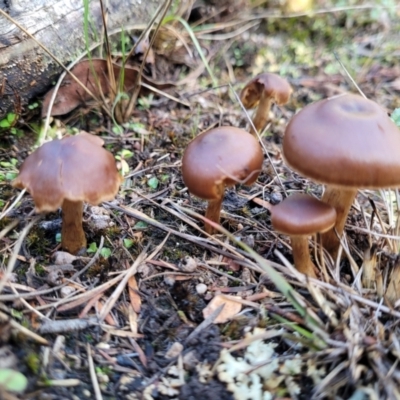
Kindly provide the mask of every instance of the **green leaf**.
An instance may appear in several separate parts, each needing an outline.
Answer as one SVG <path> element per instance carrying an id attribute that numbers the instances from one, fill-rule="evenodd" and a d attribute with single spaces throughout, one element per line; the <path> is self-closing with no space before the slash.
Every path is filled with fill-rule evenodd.
<path id="1" fill-rule="evenodd" d="M 124 248 L 125 246 L 128 250 L 134 243 L 135 242 L 131 239 L 127 238 L 125 239 L 123 239 Z"/>
<path id="2" fill-rule="evenodd" d="M 399 127 L 400 127 L 400 108 L 397 108 L 392 112 L 391 117 L 391 118 L 395 124 Z"/>
<path id="3" fill-rule="evenodd" d="M 164 182 L 168 180 L 170 176 L 169 174 L 162 174 L 160 180 L 161 178 L 161 182 Z"/>
<path id="4" fill-rule="evenodd" d="M 9 180 L 14 180 L 16 178 L 17 174 L 16 172 L 7 172 L 5 175 L 6 179 Z"/>
<path id="5" fill-rule="evenodd" d="M 23 313 L 14 309 L 11 309 L 11 314 L 14 318 L 18 319 L 22 319 L 23 315 Z"/>
<path id="6" fill-rule="evenodd" d="M 125 158 L 125 159 L 130 158 L 132 157 L 134 153 L 132 151 L 125 149 L 124 149 L 119 152 L 120 157 Z"/>
<path id="7" fill-rule="evenodd" d="M 27 378 L 23 374 L 18 371 L 15 371 L 11 369 L 6 368 L 2 368 L 0 371 L 0 384 L 5 390 L 10 391 L 17 392 L 21 393 L 27 388 L 28 382 Z"/>
<path id="8" fill-rule="evenodd" d="M 2 119 L 4 120 L 0 120 L 0 128 L 9 128 L 11 125 L 7 119 Z"/>
<path id="9" fill-rule="evenodd" d="M 38 102 L 34 102 L 34 103 L 28 105 L 28 109 L 33 110 L 39 107 L 39 103 Z"/>
<path id="10" fill-rule="evenodd" d="M 61 238 L 62 240 L 61 236 L 61 233 L 57 233 L 55 236 L 56 243 L 61 243 Z"/>
<path id="11" fill-rule="evenodd" d="M 153 189 L 157 189 L 159 181 L 158 180 L 156 177 L 151 177 L 147 182 L 148 186 Z"/>
<path id="12" fill-rule="evenodd" d="M 90 244 L 87 250 L 87 253 L 95 253 L 97 250 L 97 244 L 94 242 Z"/>
<path id="13" fill-rule="evenodd" d="M 148 224 L 142 221 L 138 221 L 133 227 L 133 229 L 140 230 L 140 229 L 144 229 L 148 227 Z"/>
<path id="14" fill-rule="evenodd" d="M 100 253 L 103 258 L 107 258 L 112 254 L 111 249 L 107 248 L 108 247 L 103 247 L 100 252 Z"/>
<path id="15" fill-rule="evenodd" d="M 7 116 L 7 120 L 10 124 L 11 125 L 16 119 L 16 114 L 14 113 L 8 113 Z"/>
<path id="16" fill-rule="evenodd" d="M 121 135 L 125 132 L 124 131 L 123 127 L 118 125 L 114 125 L 112 129 L 113 133 L 115 133 L 117 135 Z"/>

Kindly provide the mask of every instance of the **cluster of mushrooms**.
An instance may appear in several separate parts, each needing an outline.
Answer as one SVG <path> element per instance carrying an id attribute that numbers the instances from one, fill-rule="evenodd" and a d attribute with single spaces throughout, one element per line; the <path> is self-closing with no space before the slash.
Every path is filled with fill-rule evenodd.
<path id="1" fill-rule="evenodd" d="M 358 190 L 362 188 L 390 188 L 400 186 L 400 131 L 381 106 L 372 101 L 358 95 L 344 94 L 308 105 L 294 116 L 287 125 L 284 136 L 282 153 L 287 166 L 302 175 L 326 186 L 321 200 L 306 194 L 297 193 L 286 198 L 281 203 L 270 208 L 272 225 L 279 232 L 290 236 L 295 266 L 300 272 L 312 277 L 317 277 L 317 270 L 310 257 L 308 239 L 310 235 L 320 234 L 321 245 L 332 257 L 336 257 L 347 216 Z M 96 136 L 84 132 L 46 143 L 30 155 L 22 165 L 18 176 L 13 183 L 15 187 L 27 190 L 33 197 L 37 212 L 50 212 L 62 207 L 62 248 L 74 255 L 86 247 L 86 238 L 82 226 L 83 205 L 85 201 L 93 205 L 115 198 L 122 180 L 111 153 L 103 148 L 104 141 Z M 243 89 L 240 98 L 246 109 L 257 107 L 250 132 L 232 126 L 222 126 L 200 134 L 190 142 L 184 153 L 182 161 L 182 177 L 189 191 L 197 197 L 207 200 L 208 204 L 205 216 L 211 222 L 219 223 L 225 188 L 238 184 L 252 185 L 257 179 L 261 171 L 264 158 L 257 133 L 264 129 L 268 121 L 272 101 L 282 106 L 289 101 L 292 89 L 288 82 L 277 74 L 263 73 L 251 80 Z M 206 222 L 205 231 L 209 234 L 215 233 L 212 225 Z"/>
<path id="2" fill-rule="evenodd" d="M 270 208 L 272 225 L 276 231 L 290 236 L 294 262 L 298 271 L 312 277 L 317 277 L 317 270 L 310 257 L 308 239 L 310 235 L 319 234 L 321 246 L 336 260 L 340 244 L 340 240 L 350 208 L 359 190 L 400 187 L 400 131 L 380 105 L 359 95 L 347 93 L 342 95 L 318 101 L 305 107 L 290 120 L 284 134 L 282 153 L 286 165 L 301 175 L 326 186 L 321 200 L 307 194 L 297 193 L 289 196 L 279 204 Z M 182 165 L 183 180 L 191 193 L 208 201 L 206 219 L 219 223 L 221 205 L 225 187 L 239 183 L 249 185 L 255 183 L 262 168 L 263 154 L 256 135 L 266 127 L 272 100 L 281 105 L 287 103 L 292 91 L 287 81 L 277 75 L 266 73 L 256 77 L 245 86 L 241 94 L 241 101 L 246 108 L 257 107 L 250 133 L 241 129 L 224 126 L 203 133 L 190 142 L 183 156 Z M 212 225 L 205 223 L 205 231 L 210 234 L 214 233 Z"/>

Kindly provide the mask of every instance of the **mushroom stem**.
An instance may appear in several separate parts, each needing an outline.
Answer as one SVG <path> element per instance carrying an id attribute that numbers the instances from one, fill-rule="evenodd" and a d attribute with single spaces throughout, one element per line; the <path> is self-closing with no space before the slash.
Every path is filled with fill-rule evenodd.
<path id="1" fill-rule="evenodd" d="M 61 243 L 61 247 L 65 250 L 72 254 L 76 254 L 80 250 L 86 247 L 86 243 L 87 245 L 85 234 L 82 226 L 83 208 L 83 201 L 72 201 L 65 199 L 62 206 L 62 222 Z"/>
<path id="2" fill-rule="evenodd" d="M 219 199 L 209 200 L 205 215 L 206 218 L 214 222 L 219 223 L 220 219 L 220 214 L 222 203 L 223 197 L 222 195 Z M 206 221 L 205 226 L 205 230 L 208 234 L 212 234 L 215 233 L 215 229 L 209 224 Z"/>
<path id="3" fill-rule="evenodd" d="M 269 118 L 269 114 L 271 107 L 272 100 L 270 97 L 263 93 L 262 95 L 256 111 L 255 115 L 253 119 L 253 124 L 255 129 L 254 131 L 253 126 L 251 126 L 250 131 L 250 133 L 256 136 L 258 131 L 259 132 L 266 127 L 266 125 Z"/>
<path id="4" fill-rule="evenodd" d="M 321 241 L 322 245 L 332 257 L 334 259 L 336 259 L 340 244 L 340 241 L 335 232 L 335 228 L 340 237 L 342 235 L 347 217 L 349 211 L 357 193 L 357 189 L 350 189 L 337 188 L 329 186 L 326 186 L 322 201 L 332 206 L 336 211 L 337 216 L 335 226 L 331 229 L 321 235 Z"/>
<path id="5" fill-rule="evenodd" d="M 306 235 L 297 235 L 295 236 L 290 236 L 293 255 L 294 263 L 296 268 L 299 272 L 312 277 L 316 278 L 315 267 L 313 263 L 310 258 L 308 238 Z"/>

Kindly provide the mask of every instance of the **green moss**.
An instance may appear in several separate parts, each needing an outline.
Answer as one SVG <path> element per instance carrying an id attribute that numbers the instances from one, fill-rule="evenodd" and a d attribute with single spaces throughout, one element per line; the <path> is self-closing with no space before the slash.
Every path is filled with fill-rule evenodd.
<path id="1" fill-rule="evenodd" d="M 40 358 L 38 354 L 32 351 L 29 351 L 25 358 L 25 362 L 30 371 L 34 373 L 35 375 L 39 373 L 40 367 Z"/>
<path id="2" fill-rule="evenodd" d="M 39 264 L 36 264 L 35 267 L 35 271 L 37 275 L 41 276 L 45 276 L 47 274 L 46 270 L 43 265 Z"/>
<path id="3" fill-rule="evenodd" d="M 31 230 L 27 236 L 26 240 L 28 248 L 34 253 L 38 255 L 44 255 L 47 253 L 47 249 L 51 246 L 51 242 L 45 235 L 45 231 L 37 226 L 34 226 Z"/>

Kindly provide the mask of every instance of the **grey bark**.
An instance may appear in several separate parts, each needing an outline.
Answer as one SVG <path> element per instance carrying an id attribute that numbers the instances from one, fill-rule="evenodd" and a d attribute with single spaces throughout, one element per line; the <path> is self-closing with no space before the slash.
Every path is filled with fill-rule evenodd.
<path id="1" fill-rule="evenodd" d="M 8 112 L 19 109 L 20 105 L 25 106 L 34 98 L 46 92 L 57 77 L 63 70 L 57 63 L 40 48 L 38 44 L 2 15 L 0 15 L 0 119 Z M 77 58 L 86 48 L 83 25 L 84 21 L 84 9 L 83 0 L 0 0 L 0 8 L 5 11 L 20 24 L 59 59 L 65 65 Z M 143 27 L 151 18 L 162 0 L 102 0 L 107 12 L 107 28 L 110 32 L 122 28 L 126 29 L 133 26 Z M 100 38 L 102 30 L 102 21 L 100 9 L 100 2 L 96 0 L 90 0 L 90 27 L 92 28 L 90 40 L 95 43 L 95 37 Z"/>

